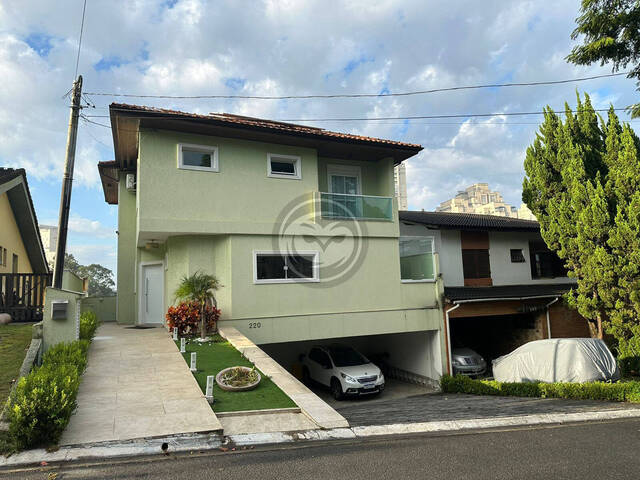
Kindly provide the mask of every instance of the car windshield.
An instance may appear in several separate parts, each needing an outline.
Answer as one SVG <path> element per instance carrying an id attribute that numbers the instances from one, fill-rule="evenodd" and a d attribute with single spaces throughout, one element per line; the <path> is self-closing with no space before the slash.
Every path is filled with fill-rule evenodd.
<path id="1" fill-rule="evenodd" d="M 336 367 L 344 367 L 362 365 L 370 362 L 366 358 L 352 348 L 348 347 L 335 346 L 328 349 L 331 356 Z"/>

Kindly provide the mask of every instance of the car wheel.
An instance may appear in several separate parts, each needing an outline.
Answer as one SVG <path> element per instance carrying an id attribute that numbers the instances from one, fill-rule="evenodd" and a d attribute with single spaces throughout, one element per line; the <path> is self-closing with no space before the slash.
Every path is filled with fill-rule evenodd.
<path id="1" fill-rule="evenodd" d="M 302 376 L 302 381 L 304 385 L 309 386 L 311 385 L 311 379 L 309 370 L 306 366 L 305 368 L 304 366 Z"/>
<path id="2" fill-rule="evenodd" d="M 331 391 L 333 396 L 335 400 L 342 400 L 343 398 L 343 394 L 342 387 L 340 383 L 337 379 L 333 378 L 331 381 Z"/>

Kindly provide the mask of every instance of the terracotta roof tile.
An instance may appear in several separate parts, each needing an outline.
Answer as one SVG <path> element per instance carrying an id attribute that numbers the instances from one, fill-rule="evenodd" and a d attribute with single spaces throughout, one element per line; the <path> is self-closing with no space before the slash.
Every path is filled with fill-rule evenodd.
<path id="1" fill-rule="evenodd" d="M 156 115 L 165 115 L 175 118 L 206 120 L 211 120 L 235 125 L 256 127 L 271 130 L 277 130 L 286 133 L 295 133 L 318 137 L 338 138 L 360 142 L 390 145 L 408 149 L 423 150 L 421 145 L 377 138 L 331 131 L 315 127 L 244 116 L 225 113 L 212 113 L 204 115 L 159 108 L 127 104 L 113 103 L 109 106 L 111 112 L 124 112 L 128 113 L 139 112 L 150 113 Z"/>

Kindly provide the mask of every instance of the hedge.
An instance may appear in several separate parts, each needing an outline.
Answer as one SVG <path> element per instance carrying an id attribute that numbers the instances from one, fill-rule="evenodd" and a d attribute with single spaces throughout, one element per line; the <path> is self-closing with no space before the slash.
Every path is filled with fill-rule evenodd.
<path id="1" fill-rule="evenodd" d="M 76 407 L 76 400 L 81 376 L 87 364 L 87 352 L 90 340 L 79 340 L 66 344 L 62 343 L 50 348 L 44 355 L 42 365 L 20 379 L 10 396 L 7 417 L 9 424 L 9 439 L 12 448 L 16 450 L 56 444 Z"/>
<path id="2" fill-rule="evenodd" d="M 491 380 L 475 380 L 462 375 L 451 376 L 443 375 L 440 382 L 442 391 L 446 393 L 461 393 L 483 395 L 493 395 L 550 398 L 603 400 L 610 401 L 640 403 L 640 381 L 635 381 L 611 383 L 603 382 L 573 383 L 504 383 Z"/>

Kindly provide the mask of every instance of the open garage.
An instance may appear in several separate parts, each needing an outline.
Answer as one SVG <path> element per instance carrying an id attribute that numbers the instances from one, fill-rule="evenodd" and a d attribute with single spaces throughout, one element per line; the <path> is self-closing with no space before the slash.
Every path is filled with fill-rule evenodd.
<path id="1" fill-rule="evenodd" d="M 562 295 L 569 288 L 564 285 L 528 285 L 524 286 L 445 288 L 445 321 L 448 338 L 447 353 L 453 356 L 469 355 L 469 349 L 483 357 L 487 363 L 486 375 L 491 376 L 491 361 L 514 350 L 518 347 L 531 341 L 547 338 L 589 337 L 590 333 L 587 321 L 563 303 Z M 450 364 L 452 370 L 455 365 Z"/>
<path id="2" fill-rule="evenodd" d="M 265 344 L 259 345 L 265 352 L 297 377 L 302 378 L 302 368 L 301 356 L 307 354 L 311 348 L 318 345 L 323 346 L 338 344 L 350 346 L 364 355 L 384 372 L 387 386 L 380 398 L 394 398 L 425 393 L 432 390 L 437 383 L 442 371 L 443 358 L 440 346 L 440 336 L 438 331 L 418 331 L 406 333 L 322 339 L 307 341 Z M 311 387 L 324 399 L 329 399 L 328 391 L 314 383 Z M 364 396 L 356 398 L 370 398 Z"/>

